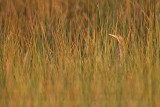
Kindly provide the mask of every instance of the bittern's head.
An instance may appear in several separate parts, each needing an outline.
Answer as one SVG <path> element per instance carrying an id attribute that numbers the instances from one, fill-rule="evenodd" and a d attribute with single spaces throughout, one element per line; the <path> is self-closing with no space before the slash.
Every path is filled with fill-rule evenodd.
<path id="1" fill-rule="evenodd" d="M 119 44 L 122 45 L 123 41 L 123 37 L 121 36 L 117 36 L 112 34 L 108 34 L 111 36 L 117 39 Z"/>

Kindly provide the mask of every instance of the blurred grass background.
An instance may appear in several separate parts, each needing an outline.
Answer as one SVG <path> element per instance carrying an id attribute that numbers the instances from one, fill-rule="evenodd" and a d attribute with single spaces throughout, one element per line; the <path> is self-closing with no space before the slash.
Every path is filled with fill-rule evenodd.
<path id="1" fill-rule="evenodd" d="M 160 23 L 160 0 L 44 0 L 0 0 L 0 107 L 159 107 L 160 105 Z M 117 57 L 117 41 L 108 35 L 110 33 L 115 34 L 119 34 L 124 37 L 123 50 L 123 60 L 120 66 Z"/>

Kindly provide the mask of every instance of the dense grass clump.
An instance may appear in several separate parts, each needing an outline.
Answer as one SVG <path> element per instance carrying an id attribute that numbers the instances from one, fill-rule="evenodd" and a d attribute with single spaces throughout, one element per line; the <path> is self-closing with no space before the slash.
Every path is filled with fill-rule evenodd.
<path id="1" fill-rule="evenodd" d="M 160 50 L 160 0 L 0 0 L 0 107 L 21 107 L 25 106 L 30 107 L 117 107 L 159 107 L 160 105 Z M 123 40 L 122 53 L 123 57 L 121 63 L 118 59 L 117 50 L 118 45 L 116 40 L 108 35 L 109 33 L 122 36 Z"/>

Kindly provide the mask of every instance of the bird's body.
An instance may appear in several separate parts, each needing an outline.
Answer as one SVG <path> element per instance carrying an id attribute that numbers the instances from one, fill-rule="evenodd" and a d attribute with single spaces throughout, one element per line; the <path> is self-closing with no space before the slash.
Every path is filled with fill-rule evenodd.
<path id="1" fill-rule="evenodd" d="M 118 58 L 120 63 L 122 62 L 122 58 L 123 54 L 122 56 L 122 51 L 123 37 L 121 36 L 117 36 L 112 34 L 108 34 L 111 36 L 117 39 L 118 41 Z"/>

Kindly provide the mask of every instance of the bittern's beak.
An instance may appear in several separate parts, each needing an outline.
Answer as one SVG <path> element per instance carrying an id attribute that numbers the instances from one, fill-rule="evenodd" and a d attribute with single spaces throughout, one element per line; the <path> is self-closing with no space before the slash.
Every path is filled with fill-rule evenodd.
<path id="1" fill-rule="evenodd" d="M 111 36 L 117 39 L 118 40 L 119 40 L 118 36 L 112 34 L 108 34 Z"/>
<path id="2" fill-rule="evenodd" d="M 118 41 L 119 42 L 120 42 L 120 38 L 117 36 L 112 34 L 108 34 L 111 36 L 117 39 Z"/>

